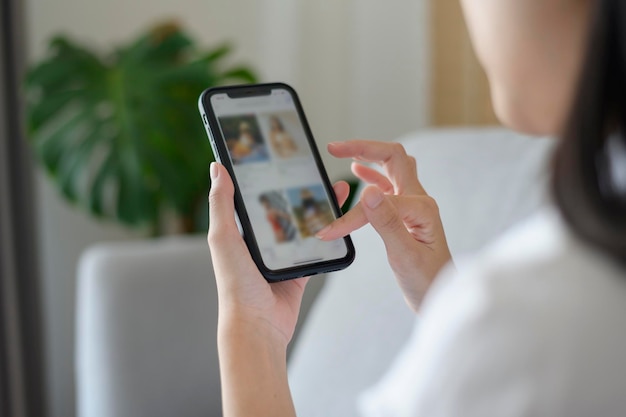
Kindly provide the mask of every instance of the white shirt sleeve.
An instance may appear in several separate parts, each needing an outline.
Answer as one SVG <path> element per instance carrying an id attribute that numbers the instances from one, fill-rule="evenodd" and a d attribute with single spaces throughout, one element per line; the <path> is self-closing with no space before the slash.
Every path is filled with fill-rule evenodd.
<path id="1" fill-rule="evenodd" d="M 542 334 L 540 312 L 532 311 L 532 305 L 526 305 L 515 289 L 508 286 L 499 286 L 495 279 L 487 286 L 484 279 L 477 280 L 469 270 L 462 274 L 448 269 L 436 282 L 425 302 L 413 335 L 386 376 L 373 388 L 363 393 L 359 401 L 359 408 L 363 417 L 504 417 L 546 415 L 545 397 L 555 396 L 541 381 L 549 381 L 548 368 L 540 360 Z"/>

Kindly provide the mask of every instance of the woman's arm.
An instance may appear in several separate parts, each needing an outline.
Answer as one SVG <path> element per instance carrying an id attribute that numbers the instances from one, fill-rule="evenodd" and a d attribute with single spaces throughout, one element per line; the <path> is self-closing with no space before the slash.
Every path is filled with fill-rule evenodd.
<path id="1" fill-rule="evenodd" d="M 215 274 L 219 300 L 218 343 L 224 417 L 260 416 L 283 417 L 295 415 L 287 381 L 286 348 L 293 335 L 307 278 L 269 284 L 263 277 L 254 263 L 236 225 L 233 197 L 234 191 L 232 180 L 223 166 L 215 162 L 211 166 L 212 187 L 209 197 L 210 223 L 208 238 Z M 338 201 L 345 202 L 349 192 L 349 185 L 343 181 L 334 186 Z"/>
<path id="2" fill-rule="evenodd" d="M 287 380 L 286 347 L 261 326 L 245 319 L 236 317 L 220 317 L 218 332 L 218 345 L 224 416 L 274 416 L 279 417 L 296 416 Z"/>

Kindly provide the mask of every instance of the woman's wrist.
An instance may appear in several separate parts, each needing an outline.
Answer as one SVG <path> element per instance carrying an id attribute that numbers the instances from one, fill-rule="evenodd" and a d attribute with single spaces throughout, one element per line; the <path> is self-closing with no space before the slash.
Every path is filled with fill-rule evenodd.
<path id="1" fill-rule="evenodd" d="M 287 346 L 289 342 L 288 338 L 277 329 L 269 320 L 254 312 L 243 309 L 231 308 L 220 308 L 218 323 L 218 343 L 220 347 L 226 347 L 233 343 L 244 343 L 261 344 L 266 345 L 274 350 L 279 354 L 286 353 Z"/>
<path id="2" fill-rule="evenodd" d="M 222 312 L 218 324 L 218 345 L 224 416 L 233 417 L 256 415 L 261 416 L 296 416 L 289 390 L 287 377 L 286 342 L 264 319 L 239 312 L 227 312 Z"/>

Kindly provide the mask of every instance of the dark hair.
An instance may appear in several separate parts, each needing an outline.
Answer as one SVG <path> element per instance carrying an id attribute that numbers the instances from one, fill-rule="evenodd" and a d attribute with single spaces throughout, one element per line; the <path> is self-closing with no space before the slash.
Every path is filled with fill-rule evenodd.
<path id="1" fill-rule="evenodd" d="M 555 154 L 552 184 L 556 203 L 574 232 L 585 241 L 626 265 L 626 184 L 616 176 L 616 170 L 624 170 L 626 162 L 626 0 L 600 0 L 596 2 L 589 38 L 588 50 L 584 59 L 580 80 L 570 116 Z"/>

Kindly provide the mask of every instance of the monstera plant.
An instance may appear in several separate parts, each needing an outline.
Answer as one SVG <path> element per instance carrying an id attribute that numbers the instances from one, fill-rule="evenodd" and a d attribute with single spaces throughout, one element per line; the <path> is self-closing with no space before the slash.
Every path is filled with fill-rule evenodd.
<path id="1" fill-rule="evenodd" d="M 202 50 L 175 24 L 169 23 L 156 26 L 130 43 L 105 54 L 97 53 L 62 36 L 52 39 L 46 58 L 28 71 L 26 78 L 27 128 L 36 155 L 63 196 L 98 217 L 116 220 L 128 226 L 149 228 L 153 234 L 160 234 L 164 214 L 175 215 L 183 232 L 194 232 L 206 211 L 207 178 L 208 166 L 213 157 L 197 111 L 197 98 L 204 88 L 222 84 L 255 82 L 257 77 L 250 68 L 243 66 L 225 67 L 223 60 L 232 52 L 229 45 L 221 45 L 211 50 Z"/>

